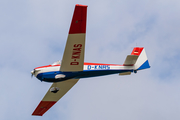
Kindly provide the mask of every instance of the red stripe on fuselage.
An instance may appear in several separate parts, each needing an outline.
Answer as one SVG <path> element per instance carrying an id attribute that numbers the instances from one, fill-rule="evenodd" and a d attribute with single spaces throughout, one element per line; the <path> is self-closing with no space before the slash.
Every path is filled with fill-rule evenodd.
<path id="1" fill-rule="evenodd" d="M 121 65 L 114 64 L 110 64 L 98 63 L 86 63 L 85 61 L 84 65 L 106 65 L 119 66 L 123 66 Z"/>
<path id="2" fill-rule="evenodd" d="M 60 66 L 60 64 L 56 65 L 49 65 L 37 67 L 35 69 L 43 68 L 50 67 Z"/>
<path id="3" fill-rule="evenodd" d="M 84 65 L 104 65 L 117 66 L 124 66 L 122 65 L 115 64 L 111 64 L 97 63 L 90 63 L 84 62 Z M 37 67 L 34 69 L 44 68 L 51 67 L 60 66 L 60 64 L 56 65 L 49 65 Z"/>

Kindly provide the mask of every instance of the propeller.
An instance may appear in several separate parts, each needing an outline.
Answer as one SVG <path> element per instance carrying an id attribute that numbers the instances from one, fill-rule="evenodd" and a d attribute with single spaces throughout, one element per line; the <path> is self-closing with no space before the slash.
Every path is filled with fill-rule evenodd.
<path id="1" fill-rule="evenodd" d="M 37 72 L 41 70 L 39 70 L 33 69 L 31 72 L 31 77 L 33 77 L 36 73 Z"/>
<path id="2" fill-rule="evenodd" d="M 32 78 L 36 71 L 35 72 L 35 68 L 32 72 L 31 70 L 31 78 Z"/>

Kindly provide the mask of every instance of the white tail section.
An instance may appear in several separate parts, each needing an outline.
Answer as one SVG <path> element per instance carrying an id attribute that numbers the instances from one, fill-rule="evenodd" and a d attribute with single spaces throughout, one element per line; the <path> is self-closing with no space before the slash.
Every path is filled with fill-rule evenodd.
<path id="1" fill-rule="evenodd" d="M 146 54 L 145 49 L 142 47 L 135 47 L 132 52 L 131 55 L 137 55 L 138 57 L 136 63 L 134 65 L 134 69 L 137 70 L 145 69 L 150 68 L 148 60 Z"/>

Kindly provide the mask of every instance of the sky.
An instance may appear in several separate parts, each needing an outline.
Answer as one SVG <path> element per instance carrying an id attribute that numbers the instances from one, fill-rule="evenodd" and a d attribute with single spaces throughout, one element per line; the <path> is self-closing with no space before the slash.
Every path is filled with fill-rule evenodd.
<path id="1" fill-rule="evenodd" d="M 0 0 L 0 59 L 0 82 L 0 120 L 22 119 L 29 120 L 83 120 L 139 120 L 180 120 L 180 81 L 179 77 L 180 65 L 180 13 L 179 0 L 90 0 L 25 0 Z M 60 100 L 47 112 L 42 117 L 36 116 L 30 116 L 48 90 L 52 83 L 41 82 L 34 77 L 32 79 L 30 71 L 36 67 L 50 64 L 62 58 L 63 53 L 75 5 L 78 4 L 88 5 L 85 57 L 86 62 L 121 64 L 123 63 L 127 55 L 129 55 L 134 47 L 140 46 L 145 48 L 151 68 L 141 71 L 136 74 L 132 74 L 129 76 L 120 76 L 117 74 L 100 77 L 82 79 Z"/>

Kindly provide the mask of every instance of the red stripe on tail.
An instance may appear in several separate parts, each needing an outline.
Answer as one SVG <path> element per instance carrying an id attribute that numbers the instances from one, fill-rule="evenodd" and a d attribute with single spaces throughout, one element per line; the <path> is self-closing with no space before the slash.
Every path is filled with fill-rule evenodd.
<path id="1" fill-rule="evenodd" d="M 69 32 L 69 34 L 86 33 L 86 20 L 87 10 L 87 6 L 85 5 L 78 5 L 78 3 L 75 7 L 75 8 L 71 24 Z"/>
<path id="2" fill-rule="evenodd" d="M 145 47 L 135 47 L 132 52 L 131 55 L 138 55 L 139 56 L 144 48 Z"/>

